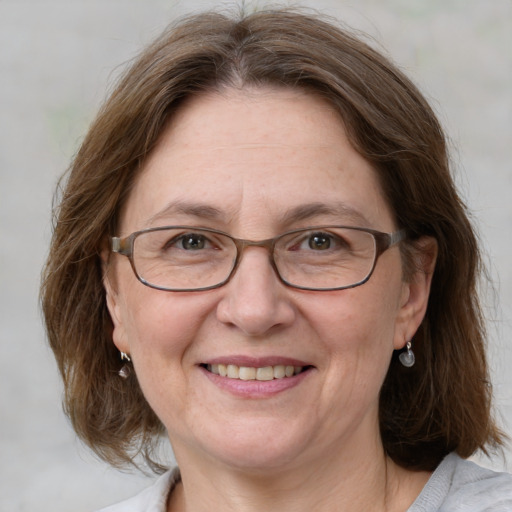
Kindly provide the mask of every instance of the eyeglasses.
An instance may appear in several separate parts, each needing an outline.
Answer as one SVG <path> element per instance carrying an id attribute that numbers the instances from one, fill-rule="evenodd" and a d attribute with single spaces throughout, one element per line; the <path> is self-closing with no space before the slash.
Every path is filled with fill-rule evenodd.
<path id="1" fill-rule="evenodd" d="M 234 274 L 241 260 L 243 252 L 247 247 L 262 247 L 268 249 L 270 262 L 277 276 L 286 285 L 303 290 L 330 291 L 356 287 L 365 283 L 373 273 L 377 260 L 382 253 L 405 238 L 405 230 L 385 233 L 366 228 L 342 226 L 317 226 L 289 231 L 274 238 L 258 241 L 239 239 L 228 234 L 214 229 L 185 226 L 168 226 L 147 229 L 135 232 L 125 238 L 111 237 L 111 251 L 128 257 L 136 277 L 147 286 L 166 291 L 202 291 L 220 287 L 227 283 Z"/>

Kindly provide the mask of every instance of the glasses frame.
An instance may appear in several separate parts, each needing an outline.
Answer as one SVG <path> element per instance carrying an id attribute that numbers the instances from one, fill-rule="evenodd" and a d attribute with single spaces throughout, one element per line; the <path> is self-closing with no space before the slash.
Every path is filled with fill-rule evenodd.
<path id="1" fill-rule="evenodd" d="M 291 230 L 272 238 L 256 241 L 237 238 L 223 231 L 214 229 L 197 226 L 171 225 L 144 229 L 135 232 L 125 237 L 111 237 L 111 251 L 125 256 L 129 259 L 132 269 L 137 279 L 143 284 L 151 288 L 163 291 L 176 292 L 188 292 L 205 291 L 221 287 L 228 283 L 235 273 L 241 261 L 245 249 L 249 247 L 259 247 L 266 248 L 269 253 L 269 260 L 274 271 L 281 282 L 291 288 L 310 291 L 334 291 L 353 288 L 360 286 L 368 281 L 373 273 L 379 258 L 386 250 L 406 239 L 406 231 L 402 229 L 391 233 L 383 232 L 368 228 L 339 225 L 332 225 L 312 226 Z M 162 231 L 170 229 L 199 230 L 225 236 L 233 241 L 237 251 L 232 268 L 227 277 L 221 282 L 217 284 L 199 288 L 176 289 L 158 286 L 148 282 L 137 272 L 133 256 L 134 252 L 134 243 L 137 237 L 148 232 Z M 328 229 L 339 228 L 365 232 L 373 236 L 376 250 L 373 263 L 370 270 L 364 279 L 353 284 L 340 287 L 316 288 L 295 285 L 285 280 L 281 275 L 274 259 L 274 252 L 275 246 L 280 239 L 286 236 L 304 231 Z"/>

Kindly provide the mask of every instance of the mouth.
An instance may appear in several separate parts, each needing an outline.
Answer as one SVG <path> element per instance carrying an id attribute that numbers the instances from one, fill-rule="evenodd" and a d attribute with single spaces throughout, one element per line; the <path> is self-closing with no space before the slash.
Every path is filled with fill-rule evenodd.
<path id="1" fill-rule="evenodd" d="M 311 368 L 311 366 L 302 366 L 282 365 L 280 364 L 272 366 L 253 367 L 249 366 L 240 366 L 233 364 L 205 364 L 199 365 L 207 371 L 213 374 L 230 379 L 245 381 L 268 381 L 284 379 L 293 377 L 305 372 Z"/>

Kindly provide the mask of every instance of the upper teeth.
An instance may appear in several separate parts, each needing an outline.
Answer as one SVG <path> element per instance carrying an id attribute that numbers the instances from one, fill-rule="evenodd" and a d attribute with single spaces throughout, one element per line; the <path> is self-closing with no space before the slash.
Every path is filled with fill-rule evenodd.
<path id="1" fill-rule="evenodd" d="M 281 365 L 261 367 L 249 367 L 239 366 L 232 364 L 213 364 L 211 365 L 207 365 L 207 369 L 213 373 L 225 377 L 243 380 L 252 380 L 267 381 L 286 377 L 290 377 L 299 373 L 302 371 L 303 367 L 300 366 L 296 367 L 289 365 Z"/>

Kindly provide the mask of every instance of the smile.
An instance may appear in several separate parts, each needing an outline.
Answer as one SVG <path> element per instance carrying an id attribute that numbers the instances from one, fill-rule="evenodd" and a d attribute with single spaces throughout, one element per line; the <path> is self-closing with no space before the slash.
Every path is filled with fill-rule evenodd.
<path id="1" fill-rule="evenodd" d="M 234 364 L 209 364 L 204 366 L 206 370 L 214 374 L 231 379 L 247 381 L 253 380 L 262 381 L 270 381 L 276 379 L 280 379 L 292 377 L 301 373 L 308 367 L 287 365 L 281 365 L 258 367 L 238 366 Z"/>

